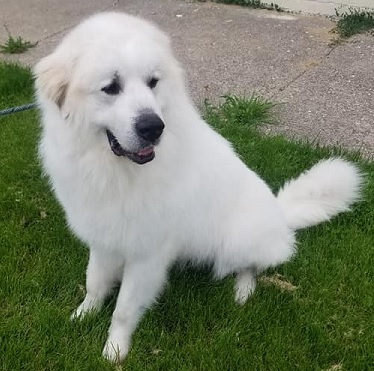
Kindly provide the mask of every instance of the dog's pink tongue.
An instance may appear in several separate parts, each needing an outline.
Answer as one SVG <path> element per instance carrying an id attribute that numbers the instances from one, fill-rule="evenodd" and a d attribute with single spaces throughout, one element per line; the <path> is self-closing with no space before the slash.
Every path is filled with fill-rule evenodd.
<path id="1" fill-rule="evenodd" d="M 138 155 L 141 156 L 147 156 L 151 155 L 153 151 L 153 147 L 151 146 L 149 147 L 147 147 L 137 152 Z"/>

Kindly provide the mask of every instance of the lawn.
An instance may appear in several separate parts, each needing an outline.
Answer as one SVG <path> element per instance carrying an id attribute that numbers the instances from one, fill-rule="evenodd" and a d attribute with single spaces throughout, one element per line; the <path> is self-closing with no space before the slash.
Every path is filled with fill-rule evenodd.
<path id="1" fill-rule="evenodd" d="M 206 269 L 174 268 L 170 275 L 170 283 L 156 304 L 147 313 L 134 335 L 132 348 L 123 366 L 123 370 L 244 370 L 263 371 L 274 370 L 338 370 L 361 371 L 374 369 L 374 284 L 374 164 L 360 160 L 358 154 L 348 154 L 336 149 L 316 148 L 307 144 L 291 142 L 280 136 L 266 137 L 258 131 L 259 120 L 264 119 L 273 105 L 262 103 L 258 99 L 242 100 L 230 98 L 220 107 L 206 106 L 206 118 L 218 131 L 232 142 L 243 160 L 277 190 L 285 179 L 292 177 L 322 158 L 339 154 L 358 162 L 368 177 L 363 201 L 350 212 L 335 218 L 332 222 L 300 232 L 298 236 L 298 253 L 292 261 L 264 274 L 253 297 L 241 308 L 233 301 L 233 278 L 228 278 L 215 283 Z M 0 321 L 0 371 L 37 370 L 121 370 L 100 358 L 115 300 L 114 294 L 103 311 L 79 323 L 69 321 L 70 314 L 83 298 L 87 250 L 67 229 L 63 213 L 52 194 L 38 162 L 36 145 L 40 131 L 37 110 L 0 117 Z M 33 101 L 31 72 L 15 66 L 0 64 L 0 109 Z"/>
<path id="2" fill-rule="evenodd" d="M 369 32 L 373 33 L 374 25 L 374 10 L 366 10 L 350 9 L 340 15 L 338 11 L 336 11 L 338 18 L 336 30 L 342 38 L 347 38 L 360 33 Z"/>

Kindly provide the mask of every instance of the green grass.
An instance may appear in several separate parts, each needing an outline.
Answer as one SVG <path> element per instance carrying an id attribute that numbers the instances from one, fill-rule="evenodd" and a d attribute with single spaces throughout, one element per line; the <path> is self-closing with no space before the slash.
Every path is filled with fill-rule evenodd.
<path id="1" fill-rule="evenodd" d="M 33 99 L 33 81 L 30 69 L 22 68 L 15 64 L 4 64 L 0 63 L 0 109 L 6 108 L 12 105 L 27 103 Z"/>
<path id="2" fill-rule="evenodd" d="M 270 10 L 283 11 L 283 9 L 276 4 L 271 2 L 272 3 L 265 3 L 260 0 L 212 0 L 213 2 L 226 4 L 230 4 L 243 6 L 256 9 L 265 9 Z M 199 0 L 204 2 L 207 0 Z"/>
<path id="3" fill-rule="evenodd" d="M 341 14 L 336 12 L 339 18 L 336 28 L 339 34 L 343 38 L 347 38 L 359 33 L 370 31 L 374 30 L 374 11 L 370 11 L 354 9 L 350 9 L 350 10 Z"/>
<path id="4" fill-rule="evenodd" d="M 217 107 L 213 106 L 207 101 L 205 103 L 205 111 L 209 118 L 214 112 L 219 112 L 220 119 L 225 123 L 236 122 L 250 122 L 251 126 L 255 126 L 266 123 L 273 123 L 275 119 L 271 109 L 275 107 L 275 104 L 260 97 L 253 94 L 251 96 L 246 98 L 234 96 L 223 96 L 224 100 L 224 104 L 221 105 L 217 111 Z"/>
<path id="5" fill-rule="evenodd" d="M 266 114 L 272 105 L 262 100 L 250 103 L 231 97 L 219 107 L 207 105 L 206 118 L 220 133 L 232 141 L 241 158 L 276 190 L 284 180 L 294 176 L 320 159 L 328 156 L 341 154 L 358 162 L 367 175 L 367 185 L 363 202 L 354 207 L 353 212 L 342 215 L 327 223 L 298 234 L 298 253 L 292 261 L 266 273 L 269 277 L 279 272 L 283 279 L 297 287 L 295 291 L 280 290 L 277 286 L 261 281 L 255 294 L 245 306 L 239 307 L 233 301 L 233 278 L 212 282 L 209 272 L 203 269 L 173 269 L 168 286 L 156 305 L 148 312 L 135 333 L 133 346 L 123 366 L 123 370 L 225 370 L 265 371 L 294 370 L 327 370 L 336 365 L 342 365 L 342 370 L 363 371 L 373 369 L 374 299 L 373 287 L 374 267 L 374 164 L 360 160 L 358 154 L 345 154 L 336 149 L 314 148 L 310 145 L 288 141 L 282 137 L 265 137 L 255 129 L 260 119 L 258 112 Z M 36 145 L 39 135 L 38 113 L 34 110 L 0 118 L 0 355 L 0 371 L 85 370 L 120 370 L 100 358 L 116 296 L 107 303 L 105 310 L 80 323 L 69 321 L 69 315 L 82 299 L 87 255 L 85 248 L 68 231 L 62 210 L 54 199 L 46 180 L 42 176 L 37 157 Z M 27 103 L 32 99 L 30 72 L 14 66 L 0 65 L 0 108 L 15 104 Z M 250 112 L 257 112 L 256 120 L 252 121 Z"/>

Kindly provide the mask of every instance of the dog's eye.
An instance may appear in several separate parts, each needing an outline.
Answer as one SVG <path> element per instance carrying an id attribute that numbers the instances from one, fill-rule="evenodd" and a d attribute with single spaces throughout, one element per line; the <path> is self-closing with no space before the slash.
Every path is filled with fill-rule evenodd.
<path id="1" fill-rule="evenodd" d="M 102 88 L 101 91 L 102 91 L 109 95 L 115 95 L 119 94 L 121 90 L 121 86 L 118 80 L 116 79 L 115 79 L 108 85 Z"/>
<path id="2" fill-rule="evenodd" d="M 152 78 L 148 81 L 148 84 L 147 84 L 150 89 L 151 89 L 155 88 L 159 80 L 160 79 L 158 79 L 154 77 Z"/>

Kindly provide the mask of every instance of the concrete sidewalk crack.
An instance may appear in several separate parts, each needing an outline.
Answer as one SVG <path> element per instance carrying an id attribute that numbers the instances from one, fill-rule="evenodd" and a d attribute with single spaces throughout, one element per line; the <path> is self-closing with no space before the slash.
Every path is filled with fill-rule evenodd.
<path id="1" fill-rule="evenodd" d="M 340 44 L 338 44 L 330 46 L 330 50 L 327 52 L 320 58 L 320 62 L 310 68 L 307 68 L 302 71 L 298 74 L 290 81 L 283 86 L 279 87 L 277 91 L 270 95 L 270 99 L 276 98 L 277 96 L 286 90 L 291 86 L 305 74 L 310 71 L 314 70 L 317 67 L 321 65 Z"/>

